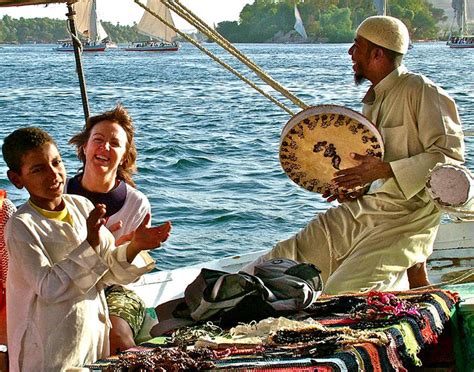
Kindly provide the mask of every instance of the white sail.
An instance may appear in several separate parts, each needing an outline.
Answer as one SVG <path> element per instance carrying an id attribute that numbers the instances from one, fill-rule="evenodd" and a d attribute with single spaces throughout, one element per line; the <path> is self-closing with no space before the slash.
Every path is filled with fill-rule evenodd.
<path id="1" fill-rule="evenodd" d="M 294 8 L 296 23 L 295 21 L 294 29 L 305 39 L 307 39 L 307 35 L 300 15 L 295 2 Z"/>
<path id="2" fill-rule="evenodd" d="M 104 29 L 102 25 L 98 16 L 96 5 L 96 0 L 92 0 L 92 4 L 90 16 L 90 37 L 92 42 L 99 43 L 103 40 L 108 37 L 108 35 Z"/>
<path id="3" fill-rule="evenodd" d="M 73 5 L 76 13 L 75 18 L 75 23 L 77 31 L 82 34 L 88 33 L 89 27 L 89 23 L 91 7 L 92 0 L 81 0 Z"/>
<path id="4" fill-rule="evenodd" d="M 74 9 L 76 12 L 76 27 L 78 32 L 90 39 L 91 42 L 98 44 L 103 40 L 108 37 L 106 32 L 103 27 L 97 14 L 96 0 L 81 0 L 74 4 Z"/>
<path id="5" fill-rule="evenodd" d="M 138 32 L 144 35 L 161 40 L 167 42 L 173 42 L 177 35 L 175 31 L 167 26 L 161 22 L 155 17 L 146 11 L 144 13 L 137 27 Z M 158 0 L 147 0 L 147 7 L 159 15 L 170 24 L 174 26 L 174 23 L 171 14 L 170 10 L 163 4 Z"/>

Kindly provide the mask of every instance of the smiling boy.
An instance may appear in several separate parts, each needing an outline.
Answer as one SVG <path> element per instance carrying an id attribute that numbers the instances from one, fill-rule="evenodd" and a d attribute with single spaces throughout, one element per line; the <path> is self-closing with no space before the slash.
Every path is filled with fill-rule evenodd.
<path id="1" fill-rule="evenodd" d="M 6 230 L 6 241 L 10 261 L 7 283 L 7 320 L 10 363 L 10 371 L 62 371 L 72 367 L 81 367 L 109 354 L 108 337 L 110 322 L 108 318 L 104 290 L 106 285 L 131 283 L 154 267 L 154 260 L 144 251 L 157 247 L 167 239 L 172 225 L 168 222 L 158 227 L 147 227 L 149 215 L 135 231 L 131 243 L 115 248 L 114 238 L 104 226 L 105 206 L 99 204 L 95 207 L 84 197 L 73 195 L 63 195 L 66 172 L 54 140 L 40 128 L 21 128 L 7 136 L 2 147 L 3 157 L 8 166 L 8 178 L 18 188 L 25 187 L 30 195 L 29 199 L 9 220 Z"/>

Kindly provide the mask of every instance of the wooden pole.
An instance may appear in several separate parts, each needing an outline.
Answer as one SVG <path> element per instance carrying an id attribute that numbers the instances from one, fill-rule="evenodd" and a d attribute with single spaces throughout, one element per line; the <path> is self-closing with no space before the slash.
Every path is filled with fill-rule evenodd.
<path id="1" fill-rule="evenodd" d="M 74 52 L 76 64 L 76 70 L 78 77 L 80 86 L 82 103 L 86 122 L 90 115 L 89 105 L 85 80 L 82 61 L 81 47 L 76 28 L 74 19 L 75 11 L 73 10 L 72 3 L 68 2 L 67 5 L 68 9 L 68 13 L 66 15 L 68 18 L 69 29 L 71 33 Z"/>

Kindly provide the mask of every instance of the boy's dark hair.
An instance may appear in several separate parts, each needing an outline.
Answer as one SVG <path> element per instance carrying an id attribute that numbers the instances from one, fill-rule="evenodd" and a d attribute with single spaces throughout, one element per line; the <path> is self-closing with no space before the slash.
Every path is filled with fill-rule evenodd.
<path id="1" fill-rule="evenodd" d="M 45 131 L 36 127 L 24 127 L 16 130 L 6 137 L 2 146 L 2 151 L 3 157 L 9 169 L 14 172 L 19 173 L 21 169 L 23 156 L 28 152 L 41 146 L 47 143 L 51 143 L 57 146 L 53 138 Z"/>

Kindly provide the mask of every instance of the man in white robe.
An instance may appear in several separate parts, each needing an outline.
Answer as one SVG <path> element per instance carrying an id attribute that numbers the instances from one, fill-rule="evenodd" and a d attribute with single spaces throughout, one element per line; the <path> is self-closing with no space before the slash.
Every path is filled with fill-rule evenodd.
<path id="1" fill-rule="evenodd" d="M 440 221 L 441 213 L 429 198 L 424 189 L 426 174 L 438 163 L 460 163 L 464 161 L 464 146 L 460 120 L 455 103 L 445 91 L 423 76 L 408 72 L 401 62 L 408 49 L 409 39 L 408 31 L 402 22 L 393 17 L 377 16 L 366 19 L 358 28 L 354 43 L 349 50 L 353 63 L 356 81 L 369 80 L 372 84 L 364 99 L 363 113 L 376 125 L 382 136 L 385 149 L 383 160 L 375 157 L 352 154 L 353 158 L 359 161 L 358 166 L 336 172 L 333 181 L 335 186 L 348 189 L 369 184 L 371 188 L 349 194 L 325 195 L 329 201 L 337 199 L 341 204 L 318 215 L 301 231 L 289 239 L 278 243 L 270 252 L 263 256 L 259 260 L 277 257 L 283 257 L 314 263 L 321 269 L 324 282 L 324 292 L 328 294 L 374 290 L 408 290 L 407 269 L 425 262 L 431 252 Z M 413 277 L 414 282 L 423 280 L 415 270 Z M 252 263 L 247 269 L 251 271 Z"/>

